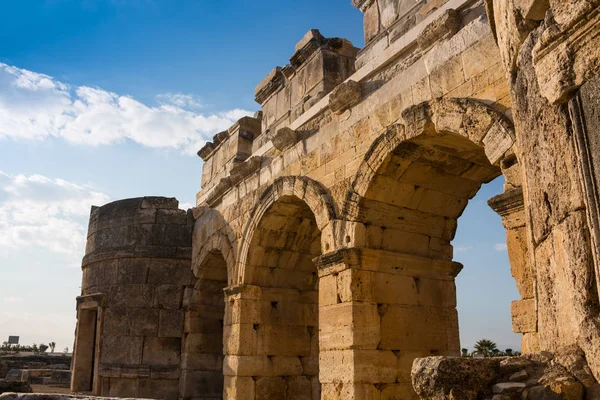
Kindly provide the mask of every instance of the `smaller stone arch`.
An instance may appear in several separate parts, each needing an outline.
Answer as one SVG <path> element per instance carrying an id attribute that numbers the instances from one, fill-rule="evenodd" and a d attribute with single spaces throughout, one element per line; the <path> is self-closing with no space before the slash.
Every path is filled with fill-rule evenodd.
<path id="1" fill-rule="evenodd" d="M 193 258 L 192 269 L 195 276 L 200 279 L 204 278 L 206 271 L 202 271 L 202 267 L 205 263 L 208 257 L 212 255 L 220 254 L 226 262 L 227 270 L 227 280 L 230 285 L 234 282 L 233 277 L 235 262 L 235 247 L 233 240 L 235 240 L 235 234 L 219 212 L 209 207 L 202 206 L 193 209 L 196 222 L 196 226 L 194 230 L 193 239 L 195 253 Z"/>
<path id="2" fill-rule="evenodd" d="M 246 282 L 248 277 L 247 265 L 248 255 L 253 235 L 262 218 L 270 207 L 281 198 L 286 197 L 293 197 L 305 202 L 314 215 L 318 229 L 322 232 L 336 219 L 336 213 L 333 199 L 325 187 L 318 182 L 310 178 L 302 176 L 285 176 L 277 179 L 264 191 L 255 207 L 251 213 L 243 232 L 238 251 L 239 257 L 234 274 L 234 282 L 240 284 Z"/>
<path id="3" fill-rule="evenodd" d="M 218 232 L 210 237 L 207 242 L 204 243 L 194 261 L 193 268 L 194 275 L 199 279 L 203 279 L 206 272 L 202 270 L 201 266 L 205 264 L 207 258 L 215 254 L 221 254 L 227 265 L 228 276 L 230 280 L 232 279 L 235 262 L 234 250 L 228 238 L 224 233 Z M 231 280 L 228 284 L 232 284 Z"/>

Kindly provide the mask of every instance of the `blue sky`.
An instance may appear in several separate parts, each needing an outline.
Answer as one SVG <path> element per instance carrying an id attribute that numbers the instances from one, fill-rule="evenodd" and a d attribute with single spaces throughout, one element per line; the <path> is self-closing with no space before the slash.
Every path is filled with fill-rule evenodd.
<path id="1" fill-rule="evenodd" d="M 81 273 L 78 266 L 84 249 L 87 216 L 91 204 L 99 205 L 112 200 L 143 195 L 175 196 L 185 205 L 191 205 L 200 183 L 201 160 L 193 154 L 213 134 L 230 126 L 236 119 L 260 108 L 254 101 L 254 87 L 274 66 L 285 64 L 293 52 L 295 43 L 311 28 L 319 28 L 324 35 L 345 37 L 362 47 L 362 15 L 346 0 L 264 1 L 90 0 L 22 0 L 4 3 L 0 23 L 0 275 L 0 341 L 10 334 L 20 335 L 24 343 L 57 341 L 57 348 L 72 347 L 76 297 L 79 292 Z M 466 265 L 457 282 L 462 343 L 466 348 L 483 336 L 494 340 L 502 347 L 520 348 L 518 336 L 510 333 L 510 301 L 519 298 L 509 270 L 501 222 L 484 201 L 502 191 L 500 179 L 482 189 L 459 221 L 455 258 Z"/>

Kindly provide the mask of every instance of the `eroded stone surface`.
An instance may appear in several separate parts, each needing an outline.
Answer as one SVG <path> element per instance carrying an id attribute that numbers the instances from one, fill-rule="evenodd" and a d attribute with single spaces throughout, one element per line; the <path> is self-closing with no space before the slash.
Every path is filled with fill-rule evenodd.
<path id="1" fill-rule="evenodd" d="M 565 399 L 575 400 L 594 399 L 597 394 L 598 383 L 581 369 L 586 365 L 580 349 L 568 348 L 555 356 L 549 353 L 534 353 L 521 357 L 502 357 L 482 359 L 433 357 L 418 359 L 413 363 L 412 374 L 414 387 L 421 399 L 430 400 L 487 399 L 513 399 L 536 400 Z M 581 371 L 579 376 L 569 372 L 573 370 Z"/>

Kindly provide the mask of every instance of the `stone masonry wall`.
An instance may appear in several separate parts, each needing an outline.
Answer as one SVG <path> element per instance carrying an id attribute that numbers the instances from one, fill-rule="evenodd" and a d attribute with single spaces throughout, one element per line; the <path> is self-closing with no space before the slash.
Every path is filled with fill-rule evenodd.
<path id="1" fill-rule="evenodd" d="M 184 316 L 182 309 L 184 294 L 193 287 L 194 279 L 191 270 L 191 240 L 193 219 L 191 213 L 178 209 L 178 200 L 171 198 L 148 197 L 117 201 L 91 211 L 86 254 L 83 261 L 82 295 L 78 300 L 78 314 L 85 312 L 89 299 L 97 299 L 98 308 L 94 381 L 96 386 L 95 395 L 120 396 L 169 399 L 178 397 Z M 77 369 L 83 353 L 80 343 L 75 344 L 74 364 Z M 78 377 L 73 377 L 75 391 Z M 84 340 L 78 333 L 77 340 Z M 78 325 L 78 330 L 83 330 L 83 326 Z"/>
<path id="2" fill-rule="evenodd" d="M 536 319 L 521 320 L 528 325 L 537 324 L 538 335 L 526 335 L 529 349 L 557 350 L 566 346 L 576 345 L 582 348 L 596 377 L 600 376 L 598 301 L 598 253 L 593 243 L 598 243 L 596 206 L 598 197 L 594 172 L 598 149 L 589 144 L 597 134 L 593 128 L 588 131 L 584 110 L 598 110 L 599 104 L 595 99 L 579 95 L 579 87 L 600 74 L 598 44 L 600 3 L 596 1 L 572 1 L 488 1 L 487 8 L 495 23 L 494 28 L 505 68 L 508 72 L 520 159 L 524 167 L 523 184 L 525 188 L 526 234 L 535 288 L 535 302 L 518 305 L 519 309 L 537 309 Z"/>

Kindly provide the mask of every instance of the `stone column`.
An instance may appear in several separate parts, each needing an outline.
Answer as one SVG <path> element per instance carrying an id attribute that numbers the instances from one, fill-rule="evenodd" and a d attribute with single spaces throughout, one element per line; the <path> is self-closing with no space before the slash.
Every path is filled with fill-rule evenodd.
<path id="1" fill-rule="evenodd" d="M 414 358 L 431 355 L 459 356 L 460 352 L 454 278 L 463 266 L 456 263 L 379 250 L 353 248 L 340 250 L 317 258 L 320 280 L 319 317 L 320 375 L 323 397 L 329 399 L 370 399 L 389 398 L 418 399 L 412 389 L 410 371 Z"/>
<path id="2" fill-rule="evenodd" d="M 316 312 L 316 302 L 312 295 L 293 289 L 262 287 L 250 285 L 241 285 L 226 288 L 225 349 L 224 371 L 225 379 L 224 399 L 259 399 L 270 398 L 275 394 L 285 399 L 319 399 L 318 368 L 318 342 Z"/>
<path id="3" fill-rule="evenodd" d="M 261 364 L 264 359 L 252 355 L 256 353 L 256 337 L 255 326 L 260 323 L 260 287 L 248 285 L 238 285 L 225 288 L 224 350 L 224 387 L 223 400 L 255 400 L 255 380 L 251 377 L 262 375 Z"/>

